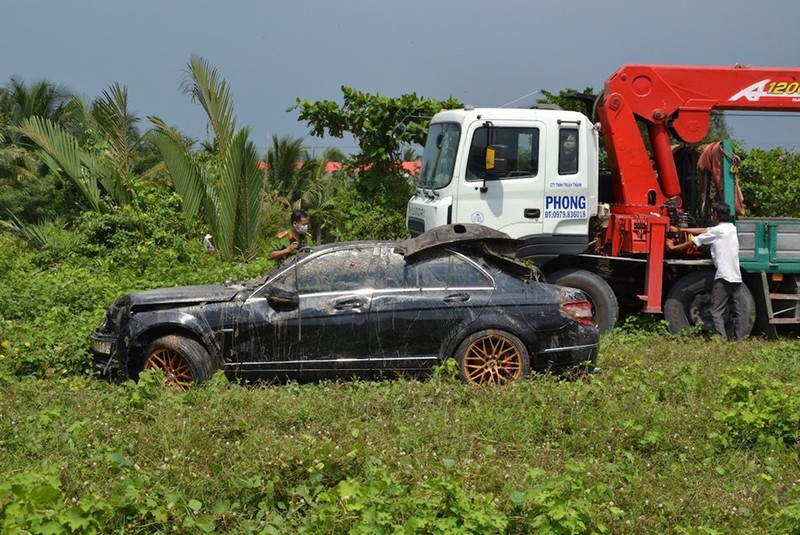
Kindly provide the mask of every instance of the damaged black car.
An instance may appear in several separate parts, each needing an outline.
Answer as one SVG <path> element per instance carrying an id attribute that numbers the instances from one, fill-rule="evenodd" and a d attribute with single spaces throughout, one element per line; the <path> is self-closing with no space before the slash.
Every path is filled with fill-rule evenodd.
<path id="1" fill-rule="evenodd" d="M 403 374 L 424 374 L 447 358 L 455 359 L 462 381 L 477 385 L 515 381 L 534 369 L 593 368 L 598 352 L 599 338 L 590 303 L 580 290 L 537 282 L 536 270 L 518 261 L 514 252 L 519 244 L 504 234 L 478 225 L 448 225 L 407 240 L 337 243 L 302 249 L 290 263 L 276 268 L 259 279 L 244 282 L 150 290 L 120 296 L 110 307 L 105 318 L 91 337 L 95 363 L 104 375 L 137 378 L 141 370 L 161 370 L 168 384 L 184 387 L 207 379 L 220 369 L 232 380 L 310 380 Z"/>

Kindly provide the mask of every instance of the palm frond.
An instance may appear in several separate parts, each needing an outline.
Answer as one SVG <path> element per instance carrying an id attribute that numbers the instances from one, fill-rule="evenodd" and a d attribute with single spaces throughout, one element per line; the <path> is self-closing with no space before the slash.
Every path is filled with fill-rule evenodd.
<path id="1" fill-rule="evenodd" d="M 30 117 L 37 116 L 59 121 L 65 110 L 65 105 L 72 93 L 63 85 L 57 85 L 45 80 L 38 80 L 28 84 L 18 77 L 12 77 L 5 87 L 9 99 L 12 104 L 12 114 L 18 122 Z"/>
<path id="2" fill-rule="evenodd" d="M 82 161 L 90 176 L 97 177 L 104 190 L 110 195 L 115 204 L 122 206 L 130 203 L 132 198 L 131 190 L 126 186 L 126 177 L 119 172 L 116 168 L 107 164 L 101 160 L 84 153 Z"/>
<path id="3" fill-rule="evenodd" d="M 82 161 L 86 158 L 76 138 L 67 132 L 57 124 L 45 118 L 37 117 L 31 117 L 23 121 L 18 128 L 20 132 L 31 140 L 46 156 L 43 160 L 53 173 L 59 176 L 64 176 L 70 180 L 77 186 L 84 198 L 91 206 L 93 210 L 100 212 L 100 194 L 96 178 L 92 175 L 84 172 Z"/>
<path id="4" fill-rule="evenodd" d="M 132 157 L 132 151 L 138 141 L 139 137 L 136 125 L 140 119 L 128 110 L 128 100 L 127 87 L 116 83 L 103 91 L 101 96 L 94 100 L 92 108 L 92 116 L 110 146 L 109 158 L 119 174 L 130 172 Z"/>
<path id="5" fill-rule="evenodd" d="M 88 139 L 90 131 L 97 130 L 94 119 L 91 113 L 91 104 L 84 96 L 74 95 L 64 104 L 64 110 L 59 122 L 65 129 L 73 134 L 82 143 Z"/>
<path id="6" fill-rule="evenodd" d="M 243 148 L 244 152 L 242 162 L 240 187 L 239 191 L 240 223 L 240 230 L 237 234 L 241 249 L 245 254 L 246 258 L 251 258 L 254 253 L 261 219 L 260 204 L 264 188 L 264 175 L 258 168 L 259 157 L 255 144 L 248 140 Z M 244 136 L 248 138 L 249 132 L 245 130 Z"/>
<path id="7" fill-rule="evenodd" d="M 305 178 L 314 170 L 304 169 L 307 163 L 313 161 L 303 143 L 302 138 L 280 137 L 272 135 L 272 146 L 269 150 L 267 157 L 268 181 L 272 189 L 289 198 L 292 203 L 298 201 L 299 193 L 305 189 Z"/>
<path id="8" fill-rule="evenodd" d="M 9 232 L 17 236 L 35 248 L 41 249 L 47 245 L 47 239 L 41 231 L 36 225 L 27 224 L 23 222 L 16 216 L 12 213 L 8 212 L 11 222 L 0 220 L 0 228 Z"/>
<path id="9" fill-rule="evenodd" d="M 232 96 L 226 80 L 220 76 L 219 72 L 200 56 L 192 55 L 188 64 L 188 68 L 182 88 L 185 93 L 191 95 L 193 100 L 200 103 L 205 110 L 215 137 L 221 164 L 223 162 L 235 130 L 235 119 Z"/>
<path id="10" fill-rule="evenodd" d="M 246 138 L 236 135 L 228 147 L 226 164 L 222 172 L 219 194 L 219 202 L 218 237 L 217 235 L 218 248 L 223 256 L 229 256 L 233 254 L 237 245 L 236 235 L 238 212 L 237 207 L 240 175 L 243 158 L 243 149 Z"/>
<path id="11" fill-rule="evenodd" d="M 205 187 L 201 168 L 192 157 L 180 134 L 157 117 L 151 117 L 150 120 L 156 125 L 156 129 L 149 131 L 145 137 L 153 144 L 160 153 L 168 171 L 172 177 L 175 188 L 182 199 L 183 213 L 188 217 L 194 217 L 205 200 L 207 188 Z"/>

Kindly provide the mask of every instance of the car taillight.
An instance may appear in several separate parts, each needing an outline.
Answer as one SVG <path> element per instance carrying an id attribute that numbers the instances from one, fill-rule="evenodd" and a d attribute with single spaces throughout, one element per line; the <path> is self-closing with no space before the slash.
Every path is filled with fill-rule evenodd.
<path id="1" fill-rule="evenodd" d="M 594 326 L 594 317 L 592 312 L 591 303 L 587 300 L 583 300 L 579 301 L 573 301 L 562 303 L 560 305 L 561 310 L 568 316 L 585 326 Z"/>

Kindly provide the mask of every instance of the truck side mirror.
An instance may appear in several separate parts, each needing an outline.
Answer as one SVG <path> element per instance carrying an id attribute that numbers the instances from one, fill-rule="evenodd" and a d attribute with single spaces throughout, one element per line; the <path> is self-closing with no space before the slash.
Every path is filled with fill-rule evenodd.
<path id="1" fill-rule="evenodd" d="M 494 144 L 488 146 L 486 150 L 485 170 L 487 175 L 495 178 L 507 175 L 508 169 L 507 152 L 508 148 L 506 145 L 498 145 Z"/>

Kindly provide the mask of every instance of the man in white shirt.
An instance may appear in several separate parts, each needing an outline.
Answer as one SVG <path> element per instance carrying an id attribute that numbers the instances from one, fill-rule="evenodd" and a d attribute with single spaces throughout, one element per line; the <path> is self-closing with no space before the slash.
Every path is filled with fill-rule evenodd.
<path id="1" fill-rule="evenodd" d="M 716 268 L 716 272 L 712 290 L 712 315 L 716 331 L 726 340 L 738 340 L 744 337 L 747 319 L 742 312 L 746 309 L 743 302 L 742 280 L 739 262 L 739 245 L 736 228 L 731 221 L 731 209 L 727 203 L 717 203 L 714 207 L 712 218 L 715 226 L 704 228 L 691 228 L 679 229 L 671 226 L 670 231 L 676 232 L 679 230 L 696 235 L 676 246 L 672 240 L 667 240 L 667 248 L 674 251 L 686 249 L 692 246 L 710 245 L 712 259 Z M 730 304 L 732 327 L 730 337 L 725 322 L 725 313 Z"/>

